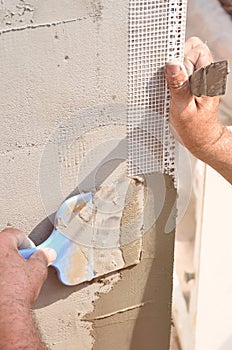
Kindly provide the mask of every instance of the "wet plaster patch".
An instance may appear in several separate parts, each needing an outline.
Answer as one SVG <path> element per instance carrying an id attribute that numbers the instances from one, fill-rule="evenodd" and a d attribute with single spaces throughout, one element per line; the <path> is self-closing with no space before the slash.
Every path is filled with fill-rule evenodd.
<path id="1" fill-rule="evenodd" d="M 84 206 L 78 215 L 88 224 L 86 233 L 88 234 L 91 227 L 89 223 L 93 221 L 95 224 L 93 232 L 94 254 L 94 268 L 97 276 L 104 275 L 100 278 L 96 279 L 92 282 L 83 284 L 70 289 L 70 295 L 66 298 L 57 295 L 58 301 L 36 310 L 36 315 L 45 343 L 49 345 L 51 349 L 62 350 L 66 349 L 73 350 L 81 346 L 82 350 L 89 350 L 94 348 L 93 324 L 92 320 L 88 320 L 86 315 L 94 312 L 94 306 L 96 301 L 111 292 L 114 288 L 120 282 L 123 270 L 135 265 L 139 263 L 141 258 L 142 244 L 143 211 L 144 199 L 144 185 L 142 181 L 127 178 L 126 173 L 126 165 L 123 161 L 106 179 L 94 194 L 94 203 L 96 211 L 93 216 Z M 138 312 L 142 305 L 141 303 L 133 306 L 132 310 L 129 302 L 128 305 L 122 312 L 122 314 L 129 312 Z M 63 292 L 68 287 L 58 288 L 58 282 L 49 278 L 49 281 L 53 286 L 55 294 Z M 82 248 L 84 259 L 91 248 L 84 245 Z M 76 275 L 80 273 L 80 264 L 74 266 L 74 270 Z M 46 285 L 41 297 L 44 300 L 48 293 L 46 293 Z M 110 225 L 114 227 L 107 234 L 106 230 Z M 103 243 L 109 247 L 100 248 L 99 245 Z M 49 290 L 49 294 L 52 295 L 52 290 Z M 95 214 L 99 209 L 99 215 Z M 111 315 L 105 315 L 110 319 Z M 105 241 L 100 240 L 103 237 Z M 54 275 L 54 279 L 58 278 Z M 134 235 L 131 234 L 131 229 Z"/>
<path id="2" fill-rule="evenodd" d="M 74 285 L 83 281 L 92 279 L 139 263 L 141 255 L 143 218 L 143 210 L 144 196 L 143 183 L 133 179 L 127 178 L 125 174 L 125 162 L 119 166 L 114 171 L 93 195 L 92 202 L 75 211 L 75 208 L 67 208 L 72 211 L 67 214 L 67 218 L 72 218 L 66 222 L 60 221 L 55 224 L 59 232 L 70 238 L 72 246 L 66 259 L 66 264 L 65 279 L 70 285 Z"/>
<path id="3" fill-rule="evenodd" d="M 91 336 L 92 327 L 92 323 L 84 321 L 82 320 L 87 312 L 92 312 L 94 307 L 93 305 L 93 301 L 99 298 L 102 293 L 104 294 L 109 292 L 114 284 L 120 279 L 120 274 L 117 273 L 113 275 L 106 277 L 102 280 L 97 281 L 93 284 L 87 285 L 83 288 L 70 295 L 66 300 L 62 300 L 62 298 L 51 305 L 35 310 L 36 318 L 38 322 L 39 328 L 43 336 L 43 340 L 51 349 L 60 350 L 68 349 L 69 350 L 75 350 L 79 348 L 83 350 L 88 350 L 92 349 L 94 340 Z M 46 294 L 46 290 L 41 292 Z"/>
<path id="4" fill-rule="evenodd" d="M 109 123 L 115 124 L 123 121 L 126 114 L 122 108 L 107 108 L 102 111 L 99 105 L 111 103 L 111 96 L 117 96 L 117 101 L 125 104 L 127 93 L 127 27 L 126 23 L 127 13 L 126 8 L 127 4 L 123 1 L 102 1 L 104 12 L 101 18 L 101 1 L 94 1 L 97 5 L 95 13 L 88 0 L 75 0 L 61 2 L 55 0 L 41 1 L 29 0 L 33 12 L 28 11 L 28 15 L 33 16 L 33 23 L 30 23 L 30 18 L 24 15 L 24 23 L 20 22 L 9 25 L 1 23 L 2 58 L 5 80 L 3 84 L 2 94 L 7 109 L 3 108 L 2 149 L 15 158 L 12 164 L 10 181 L 7 154 L 3 155 L 6 182 L 8 186 L 2 189 L 2 208 L 6 208 L 2 216 L 2 222 L 10 215 L 10 219 L 15 218 L 14 223 L 28 233 L 38 224 L 37 233 L 40 243 L 43 238 L 43 233 L 48 227 L 47 222 L 42 229 L 39 224 L 54 212 L 62 201 L 77 185 L 77 163 L 80 157 L 84 156 L 85 150 L 79 149 L 72 153 L 73 158 L 62 164 L 66 171 L 63 180 L 64 189 L 61 201 L 53 184 L 48 183 L 48 179 L 57 179 L 54 174 L 53 159 L 47 158 L 49 165 L 45 172 L 44 190 L 52 201 L 47 204 L 47 198 L 41 191 L 41 186 L 38 182 L 38 173 L 41 169 L 38 163 L 43 153 L 43 146 L 47 146 L 47 140 L 55 127 L 74 114 L 81 134 Z M 39 327 L 48 348 L 59 350 L 92 349 L 94 340 L 90 335 L 92 322 L 83 321 L 85 314 L 93 311 L 93 301 L 110 292 L 120 279 L 119 273 L 114 273 L 109 276 L 75 287 L 66 287 L 60 284 L 54 271 L 50 268 L 49 277 L 35 307 L 35 312 Z M 111 131 L 102 129 L 102 134 L 93 131 L 86 141 L 86 153 L 90 142 L 95 147 L 97 142 L 101 143 L 107 139 L 122 136 L 114 124 Z M 101 93 L 101 100 L 96 92 L 96 70 L 99 66 L 101 69 L 99 89 Z M 95 47 L 97 31 L 96 19 L 101 19 L 101 25 L 98 52 Z M 87 170 L 93 170 L 93 161 L 91 160 L 89 168 L 84 166 L 84 180 L 88 175 Z M 4 0 L 3 3 L 10 8 L 11 4 L 17 4 L 20 0 Z M 60 143 L 67 153 L 68 139 L 61 139 Z M 97 178 L 99 184 L 104 176 L 103 170 L 100 169 Z M 64 130 L 69 135 L 74 130 L 72 126 Z M 21 141 L 25 148 L 14 144 L 15 140 Z M 128 263 L 127 253 L 123 252 L 123 259 Z M 26 155 L 29 150 L 31 152 L 30 163 Z M 101 55 L 97 63 L 95 58 L 99 51 Z M 26 147 L 28 142 L 32 142 L 35 146 Z M 25 200 L 25 189 L 27 189 L 27 200 Z M 82 114 L 82 109 L 87 109 L 86 113 Z M 84 189 L 89 189 L 85 181 Z M 18 63 L 15 62 L 15 57 L 19 57 Z M 22 164 L 27 170 L 22 171 Z M 45 211 L 42 202 L 46 204 Z M 107 16 L 103 15 L 107 9 Z M 108 164 L 104 169 L 109 169 Z M 76 133 L 76 138 L 80 135 Z M 69 59 L 65 60 L 66 55 Z"/>
<path id="5" fill-rule="evenodd" d="M 156 341 L 158 349 L 167 350 L 170 316 L 170 312 L 173 247 L 173 234 L 164 236 L 164 225 L 167 221 L 171 211 L 170 207 L 175 196 L 171 181 L 166 183 L 167 195 L 164 211 L 153 230 L 146 233 L 142 241 L 140 237 L 143 225 L 143 213 L 144 205 L 143 182 L 139 179 L 132 179 L 127 189 L 125 203 L 120 221 L 120 247 L 116 247 L 117 251 L 125 264 L 120 273 L 114 273 L 88 284 L 87 283 L 77 287 L 63 287 L 57 280 L 57 276 L 50 272 L 49 279 L 38 302 L 39 306 L 35 312 L 41 332 L 46 343 L 51 349 L 64 350 L 75 350 L 80 346 L 81 350 L 100 349 L 119 349 L 126 350 L 140 348 L 153 349 L 152 345 Z M 96 148 L 96 144 L 117 133 L 118 138 L 124 135 L 124 128 L 120 129 L 113 126 L 113 134 L 108 127 L 104 127 L 97 131 L 92 131 L 89 135 L 84 135 L 86 152 L 93 147 L 97 150 L 89 161 L 89 167 L 93 167 L 93 162 L 97 157 L 97 153 L 102 153 L 102 148 Z M 111 188 L 116 189 L 115 184 L 126 179 L 126 167 L 124 162 L 113 171 L 97 189 L 106 188 L 108 192 Z M 70 178 L 75 178 L 76 173 L 72 172 L 72 176 L 63 176 L 70 186 Z M 102 167 L 97 175 L 101 181 L 104 172 Z M 87 175 L 89 170 L 85 162 L 83 177 Z M 103 148 L 110 152 L 109 146 L 106 142 Z M 148 212 L 153 216 L 153 209 L 149 207 Z M 110 194 L 112 206 L 115 197 Z M 72 164 L 69 158 L 65 164 Z M 157 183 L 156 176 L 151 183 Z M 141 339 L 146 339 L 145 343 L 141 344 Z M 106 167 L 107 171 L 110 165 L 108 162 Z M 26 150 L 21 150 L 19 155 Z M 136 236 L 131 236 L 132 231 Z M 133 231 L 133 225 L 137 229 Z M 38 164 L 33 168 L 37 169 Z M 30 188 L 34 189 L 31 183 Z M 38 160 L 38 155 L 34 158 Z M 21 188 L 26 188 L 22 184 Z"/>
<path id="6" fill-rule="evenodd" d="M 171 179 L 165 176 L 167 191 L 164 205 L 160 215 L 155 224 L 144 234 L 143 239 L 141 262 L 135 266 L 121 271 L 121 278 L 107 294 L 102 294 L 101 297 L 94 302 L 94 311 L 86 316 L 86 320 L 92 322 L 94 342 L 93 349 L 96 350 L 108 349 L 115 350 L 130 350 L 128 349 L 139 350 L 144 349 L 149 350 L 160 349 L 165 350 L 169 350 L 169 339 L 171 323 L 171 305 L 172 283 L 173 256 L 174 240 L 174 230 L 169 234 L 165 234 L 165 227 L 171 213 L 175 204 L 176 194 Z M 156 173 L 151 180 L 157 182 Z M 151 211 L 155 208 L 148 208 Z"/>
<path id="7" fill-rule="evenodd" d="M 110 349 L 135 350 L 143 348 L 154 350 L 154 344 L 158 345 L 156 349 L 168 350 L 171 313 L 172 269 L 174 233 L 165 234 L 165 226 L 173 210 L 173 204 L 176 198 L 176 193 L 173 188 L 172 181 L 167 177 L 155 174 L 148 183 L 155 184 L 155 199 L 153 204 L 146 206 L 145 220 L 143 212 L 139 218 L 140 211 L 144 211 L 144 204 L 146 200 L 144 193 L 145 184 L 139 179 L 131 179 L 130 185 L 127 189 L 124 209 L 121 214 L 120 231 L 120 251 L 116 246 L 117 251 L 123 259 L 125 267 L 121 269 L 119 264 L 120 273 L 110 274 L 88 284 L 80 285 L 83 290 L 85 301 L 81 300 L 82 289 L 76 291 L 73 295 L 59 304 L 58 316 L 51 306 L 51 313 L 55 319 L 71 320 L 70 337 L 60 334 L 61 324 L 55 322 L 54 328 L 59 330 L 59 336 L 52 348 L 62 350 L 67 346 L 68 350 L 76 349 L 80 343 L 83 350 L 96 350 Z M 105 190 L 109 195 L 112 206 L 115 198 L 115 185 L 126 179 L 126 166 L 124 162 L 108 175 L 95 193 L 103 189 L 98 195 L 105 197 Z M 109 135 L 109 128 L 103 128 L 87 137 L 85 146 L 86 152 L 94 145 L 96 152 L 89 163 L 92 167 L 98 152 L 102 153 L 102 148 L 97 149 L 96 144 Z M 162 211 L 154 227 L 144 234 L 142 226 L 149 227 L 146 217 L 152 218 L 157 210 L 151 205 L 159 207 L 156 202 L 162 202 L 161 189 L 163 184 L 166 196 Z M 45 327 L 42 332 L 46 334 L 47 343 L 52 343 L 54 337 L 49 335 Z M 88 221 L 88 216 L 84 211 L 82 217 Z M 140 237 L 142 231 L 144 237 L 136 241 L 136 237 Z M 45 309 L 42 324 L 47 314 Z M 99 173 L 103 176 L 103 167 Z M 78 312 L 83 306 L 83 313 Z M 112 276 L 118 276 L 111 281 Z M 85 167 L 85 174 L 89 173 Z M 135 235 L 131 239 L 132 231 Z M 112 255 L 108 261 L 112 262 Z M 61 310 L 65 310 L 63 317 Z M 137 229 L 133 231 L 133 225 Z M 74 301 L 70 306 L 70 300 Z"/>

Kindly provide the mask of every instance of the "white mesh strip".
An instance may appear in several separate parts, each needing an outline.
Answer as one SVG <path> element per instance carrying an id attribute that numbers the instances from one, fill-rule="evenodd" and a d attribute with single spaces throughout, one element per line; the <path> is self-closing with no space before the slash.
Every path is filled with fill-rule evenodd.
<path id="1" fill-rule="evenodd" d="M 128 175 L 132 176 L 149 173 L 157 171 L 170 174 L 174 176 L 175 168 L 175 142 L 170 132 L 168 122 L 168 116 L 170 99 L 164 75 L 164 69 L 165 63 L 174 59 L 183 60 L 183 52 L 185 36 L 185 28 L 187 4 L 187 0 L 129 0 L 129 32 L 128 65 L 128 118 L 127 127 L 128 149 Z"/>

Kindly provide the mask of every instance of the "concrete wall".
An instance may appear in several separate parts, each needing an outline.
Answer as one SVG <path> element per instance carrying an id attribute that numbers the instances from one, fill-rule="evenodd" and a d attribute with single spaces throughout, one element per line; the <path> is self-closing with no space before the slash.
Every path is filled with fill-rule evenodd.
<path id="1" fill-rule="evenodd" d="M 119 167 L 121 176 L 126 177 L 125 163 L 126 153 L 125 135 L 127 90 L 127 0 L 80 0 L 46 1 L 2 0 L 0 6 L 0 97 L 1 124 L 0 133 L 0 224 L 2 228 L 9 223 L 29 233 L 36 243 L 43 241 L 51 232 L 54 213 L 66 197 L 84 190 L 95 190 Z M 141 203 L 147 209 L 144 218 L 146 227 L 141 249 L 139 263 L 135 266 L 75 287 L 65 287 L 58 280 L 54 270 L 50 268 L 49 277 L 35 306 L 36 318 L 44 340 L 49 348 L 63 350 L 86 349 L 148 349 L 167 350 L 169 346 L 170 315 L 173 251 L 173 226 L 175 194 L 171 179 L 155 175 L 147 180 L 154 185 L 144 186 L 145 198 L 152 197 L 152 206 Z M 165 234 L 168 219 L 171 233 Z M 136 230 L 142 230 L 142 225 Z M 156 215 L 158 219 L 154 225 Z"/>

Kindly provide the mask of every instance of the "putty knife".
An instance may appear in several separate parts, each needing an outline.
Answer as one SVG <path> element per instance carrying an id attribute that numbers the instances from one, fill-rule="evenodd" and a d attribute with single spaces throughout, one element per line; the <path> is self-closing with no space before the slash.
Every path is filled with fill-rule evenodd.
<path id="1" fill-rule="evenodd" d="M 224 60 L 222 61 L 214 62 L 195 71 L 194 70 L 193 74 L 189 77 L 191 90 L 194 95 L 198 97 L 202 96 L 220 96 L 225 94 L 226 90 L 226 79 L 229 72 L 229 68 L 228 61 Z"/>
<path id="2" fill-rule="evenodd" d="M 93 264 L 91 263 L 93 254 L 92 249 L 86 248 L 84 258 L 83 257 L 83 251 L 80 244 L 78 245 L 77 241 L 72 241 L 70 237 L 61 233 L 59 229 L 61 222 L 63 226 L 68 225 L 73 216 L 77 214 L 84 206 L 92 206 L 92 193 L 83 193 L 72 197 L 63 202 L 57 212 L 55 217 L 54 228 L 48 239 L 41 244 L 33 248 L 19 250 L 20 255 L 26 259 L 27 259 L 36 251 L 41 248 L 47 248 L 45 247 L 53 248 L 57 254 L 57 258 L 51 265 L 57 270 L 58 276 L 61 282 L 66 285 L 72 285 L 88 281 L 94 278 Z M 73 275 L 73 270 L 76 270 L 75 279 L 69 277 Z M 75 222 L 80 224 L 80 233 L 81 231 L 81 220 Z M 76 264 L 73 264 L 75 260 Z"/>

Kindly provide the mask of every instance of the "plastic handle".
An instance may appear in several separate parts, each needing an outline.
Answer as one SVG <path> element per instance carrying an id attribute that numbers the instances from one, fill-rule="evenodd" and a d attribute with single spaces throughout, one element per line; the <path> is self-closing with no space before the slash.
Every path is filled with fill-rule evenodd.
<path id="1" fill-rule="evenodd" d="M 19 250 L 19 254 L 24 258 L 27 259 L 29 259 L 31 255 L 37 251 L 37 247 L 33 248 L 23 249 Z"/>

